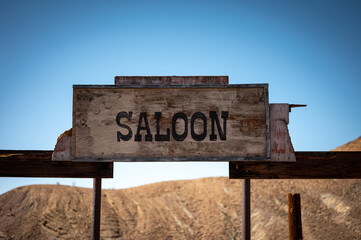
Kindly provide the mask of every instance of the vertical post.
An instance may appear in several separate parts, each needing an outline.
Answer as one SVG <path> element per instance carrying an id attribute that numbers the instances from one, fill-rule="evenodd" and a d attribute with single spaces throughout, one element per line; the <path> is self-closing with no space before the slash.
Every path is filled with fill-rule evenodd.
<path id="1" fill-rule="evenodd" d="M 289 239 L 292 240 L 301 240 L 303 239 L 302 232 L 301 211 L 301 207 L 300 194 L 298 193 L 294 194 L 290 193 L 288 193 L 288 208 L 289 228 Z"/>
<path id="2" fill-rule="evenodd" d="M 94 178 L 93 181 L 93 203 L 92 222 L 92 240 L 100 240 L 100 229 L 101 209 L 101 185 L 102 179 L 100 178 Z"/>
<path id="3" fill-rule="evenodd" d="M 250 179 L 243 179 L 242 182 L 242 228 L 242 232 L 243 240 L 249 240 L 251 239 L 250 222 L 251 224 L 250 213 Z"/>

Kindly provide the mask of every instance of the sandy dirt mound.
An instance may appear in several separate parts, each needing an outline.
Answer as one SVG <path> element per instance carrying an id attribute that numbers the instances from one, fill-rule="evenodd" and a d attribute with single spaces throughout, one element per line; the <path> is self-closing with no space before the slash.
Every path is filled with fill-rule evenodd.
<path id="1" fill-rule="evenodd" d="M 101 239 L 241 239 L 241 181 L 224 178 L 208 178 L 188 181 L 165 182 L 124 190 L 103 190 Z M 286 196 L 288 192 L 300 192 L 301 194 L 304 233 L 305 239 L 361 239 L 361 206 L 359 202 L 361 194 L 361 181 L 355 180 L 252 180 L 252 233 L 253 239 L 288 239 L 287 201 Z M 17 188 L 0 196 L 0 239 L 90 239 L 91 231 L 91 206 L 92 190 L 65 186 L 36 185 Z"/>
<path id="2" fill-rule="evenodd" d="M 359 137 L 358 138 L 343 145 L 338 147 L 331 151 L 361 151 L 361 136 Z"/>
<path id="3" fill-rule="evenodd" d="M 165 182 L 128 189 L 118 190 L 103 190 L 101 236 L 105 239 L 241 239 L 241 181 L 224 178 L 207 178 L 198 180 Z M 330 240 L 349 239 L 361 239 L 361 180 L 251 180 L 251 189 L 252 239 L 288 239 L 287 192 L 301 193 L 302 215 L 304 238 L 310 240 L 326 239 Z M 14 189 L 0 196 L 0 239 L 91 239 L 91 212 L 92 190 L 67 186 L 35 185 Z"/>

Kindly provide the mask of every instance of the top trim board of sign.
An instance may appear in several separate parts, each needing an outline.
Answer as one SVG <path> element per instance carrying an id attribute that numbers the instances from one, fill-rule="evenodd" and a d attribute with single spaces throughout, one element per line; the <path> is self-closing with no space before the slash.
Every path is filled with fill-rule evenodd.
<path id="1" fill-rule="evenodd" d="M 146 85 L 95 85 L 73 85 L 73 89 L 83 88 L 102 89 L 106 89 L 127 88 L 265 88 L 267 91 L 267 95 L 268 93 L 268 87 L 269 85 L 265 83 L 261 83 L 263 84 L 230 84 L 224 85 L 214 84 L 204 84 L 186 85 L 188 84 L 182 85 L 183 84 L 177 85 L 150 85 L 152 84 Z"/>
<path id="2" fill-rule="evenodd" d="M 115 85 L 133 84 L 142 85 L 180 85 L 178 84 L 184 85 L 207 84 L 214 84 L 221 85 L 228 84 L 229 80 L 228 76 L 115 76 Z"/>
<path id="3" fill-rule="evenodd" d="M 73 157 L 75 161 L 231 161 L 254 160 L 266 160 L 270 159 L 268 84 L 238 84 L 234 85 L 132 85 L 73 85 Z"/>

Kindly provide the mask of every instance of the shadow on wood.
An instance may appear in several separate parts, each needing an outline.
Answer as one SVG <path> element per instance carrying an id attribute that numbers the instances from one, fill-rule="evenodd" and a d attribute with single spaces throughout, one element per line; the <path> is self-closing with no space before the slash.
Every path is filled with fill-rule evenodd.
<path id="1" fill-rule="evenodd" d="M 53 151 L 7 150 L 0 150 L 0 177 L 48 177 L 71 178 L 113 178 L 113 163 L 104 163 L 93 162 L 89 163 L 85 162 L 55 161 L 51 160 Z"/>
<path id="2" fill-rule="evenodd" d="M 288 201 L 288 209 L 289 229 L 289 239 L 292 240 L 301 240 L 303 239 L 302 228 L 301 207 L 301 203 L 300 194 L 298 193 L 288 193 L 287 197 Z"/>
<path id="3" fill-rule="evenodd" d="M 237 162 L 229 162 L 229 179 L 242 179 L 246 178 L 253 179 L 344 179 L 361 178 L 361 152 L 296 152 L 296 162 L 257 162 L 253 161 Z"/>

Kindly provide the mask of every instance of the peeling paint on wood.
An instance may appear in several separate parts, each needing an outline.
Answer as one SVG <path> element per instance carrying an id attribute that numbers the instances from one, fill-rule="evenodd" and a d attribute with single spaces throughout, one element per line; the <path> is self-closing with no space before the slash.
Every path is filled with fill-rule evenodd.
<path id="1" fill-rule="evenodd" d="M 290 138 L 288 129 L 289 119 L 289 104 L 270 104 L 270 129 L 271 151 L 271 161 L 286 162 L 292 162 L 296 161 L 294 149 Z"/>
<path id="2" fill-rule="evenodd" d="M 66 131 L 58 137 L 57 142 L 52 155 L 52 160 L 57 161 L 71 161 L 72 159 L 72 129 Z"/>

